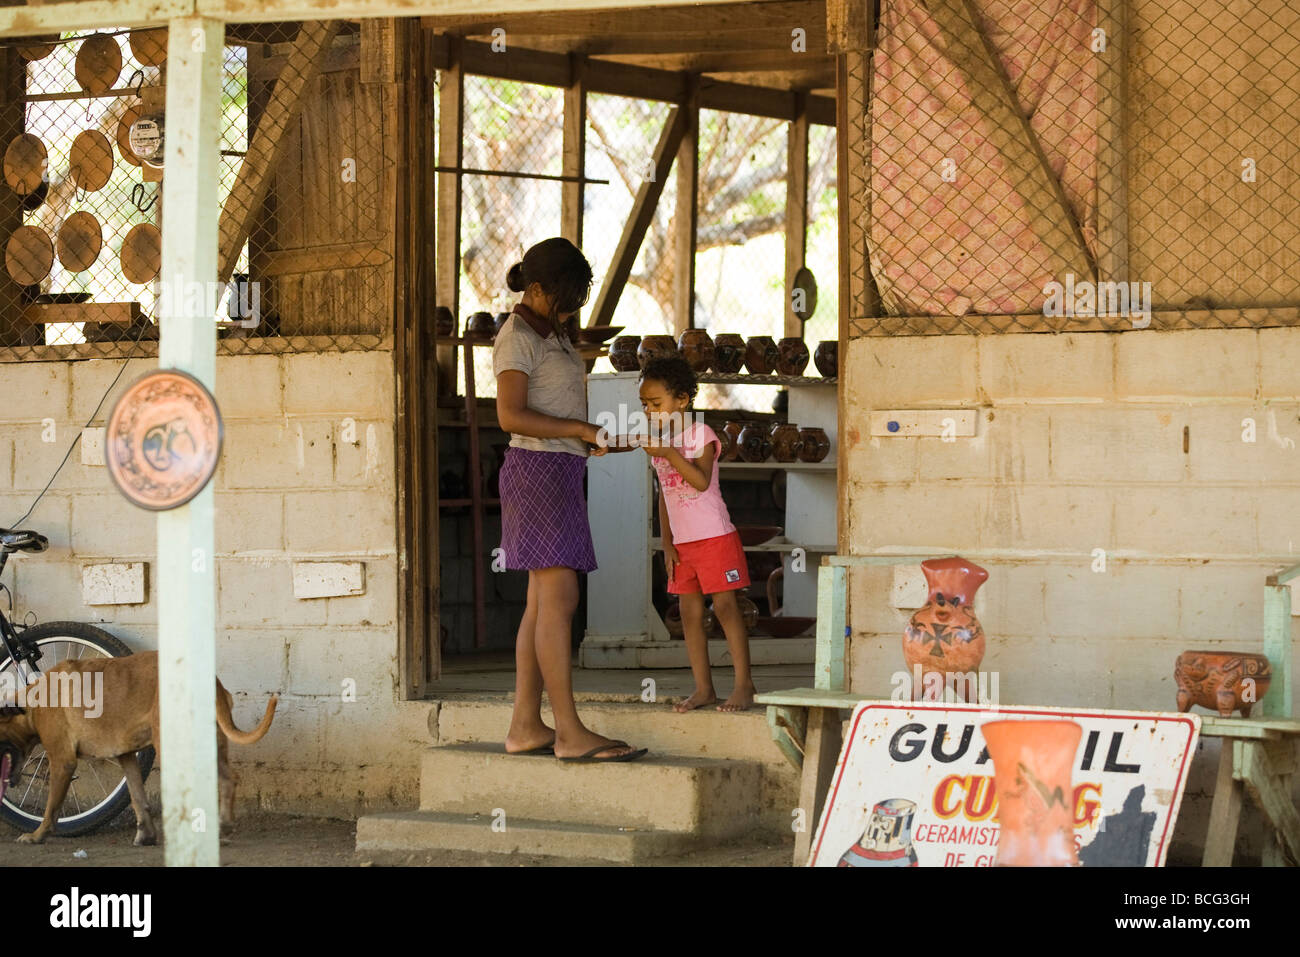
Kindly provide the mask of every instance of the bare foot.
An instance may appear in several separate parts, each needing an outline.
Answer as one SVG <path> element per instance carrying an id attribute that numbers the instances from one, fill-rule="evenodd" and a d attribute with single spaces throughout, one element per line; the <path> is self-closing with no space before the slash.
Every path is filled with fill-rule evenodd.
<path id="1" fill-rule="evenodd" d="M 612 739 L 584 729 L 583 733 L 579 736 L 562 741 L 557 737 L 554 744 L 556 758 L 570 758 L 583 757 L 603 743 L 609 746 L 589 755 L 594 758 L 606 759 L 631 753 L 634 749 L 630 746 L 614 744 Z"/>
<path id="2" fill-rule="evenodd" d="M 512 727 L 505 740 L 505 750 L 509 753 L 513 754 L 545 747 L 553 747 L 556 739 L 555 730 L 543 724 L 539 728 L 516 732 Z"/>
<path id="3" fill-rule="evenodd" d="M 753 706 L 756 690 L 752 684 L 736 688 L 723 704 L 718 705 L 717 710 L 724 712 L 735 712 L 747 710 Z"/>
<path id="4" fill-rule="evenodd" d="M 717 699 L 716 695 L 712 689 L 706 692 L 698 690 L 686 699 L 673 705 L 674 710 L 679 713 L 683 713 L 715 703 Z"/>

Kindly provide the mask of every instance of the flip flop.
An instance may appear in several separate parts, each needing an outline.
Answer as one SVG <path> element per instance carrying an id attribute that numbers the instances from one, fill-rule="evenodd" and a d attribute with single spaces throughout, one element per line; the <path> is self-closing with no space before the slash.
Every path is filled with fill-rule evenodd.
<path id="1" fill-rule="evenodd" d="M 619 747 L 629 747 L 626 741 L 613 741 L 596 747 L 580 757 L 560 757 L 559 761 L 578 763 L 602 763 L 625 762 L 637 759 L 648 753 L 648 749 L 644 748 L 632 751 L 627 754 L 601 758 L 593 757 L 601 752 Z"/>

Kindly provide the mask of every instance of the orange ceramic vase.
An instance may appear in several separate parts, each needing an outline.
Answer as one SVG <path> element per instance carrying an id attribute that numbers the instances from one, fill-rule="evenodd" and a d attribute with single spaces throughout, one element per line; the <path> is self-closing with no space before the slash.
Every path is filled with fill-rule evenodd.
<path id="1" fill-rule="evenodd" d="M 971 676 L 969 680 L 952 681 L 953 685 L 967 702 L 978 683 L 974 678 L 985 653 L 985 635 L 972 607 L 975 592 L 988 577 L 986 570 L 960 557 L 924 561 L 921 565 L 929 589 L 927 603 L 912 616 L 903 637 L 904 658 L 913 677 L 919 668 L 923 680 L 911 690 L 913 701 L 921 697 L 926 686 L 924 676 L 930 673 L 940 673 L 947 687 L 949 675 Z"/>
<path id="2" fill-rule="evenodd" d="M 980 727 L 995 769 L 995 787 L 1000 828 L 996 860 L 998 866 L 1077 866 L 1071 802 L 1073 791 L 1071 772 L 1083 730 L 1078 723 L 1066 720 L 1005 720 L 986 723 Z"/>

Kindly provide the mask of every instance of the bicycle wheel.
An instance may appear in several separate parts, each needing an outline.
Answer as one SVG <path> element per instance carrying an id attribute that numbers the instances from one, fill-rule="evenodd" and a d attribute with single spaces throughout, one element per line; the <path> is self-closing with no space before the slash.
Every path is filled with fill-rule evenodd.
<path id="1" fill-rule="evenodd" d="M 71 836 L 87 833 L 111 821 L 129 806 L 130 798 L 127 782 L 117 762 L 111 759 L 81 758 L 53 831 L 54 835 Z M 127 645 L 106 631 L 86 623 L 58 621 L 34 625 L 22 633 L 23 640 L 36 645 L 42 651 L 38 664 L 42 673 L 66 659 L 127 656 L 133 653 Z M 23 832 L 34 831 L 44 816 L 49 790 L 49 766 L 43 747 L 37 744 L 21 767 L 16 785 L 7 789 L 0 803 L 0 818 Z M 154 762 L 154 749 L 150 747 L 136 752 L 142 776 L 147 779 Z M 0 672 L 17 672 L 15 662 L 7 656 L 0 663 Z"/>

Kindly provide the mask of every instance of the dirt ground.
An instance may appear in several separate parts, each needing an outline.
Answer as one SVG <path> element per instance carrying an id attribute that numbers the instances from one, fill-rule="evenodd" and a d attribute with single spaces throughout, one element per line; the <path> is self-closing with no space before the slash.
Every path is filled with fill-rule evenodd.
<path id="1" fill-rule="evenodd" d="M 608 862 L 460 852 L 355 852 L 355 822 L 292 815 L 250 814 L 236 818 L 236 831 L 221 849 L 221 865 L 253 867 L 284 866 L 332 867 L 455 866 L 610 866 Z M 163 847 L 133 847 L 134 824 L 121 824 L 79 837 L 51 837 L 40 847 L 16 843 L 17 832 L 0 823 L 0 868 L 42 866 L 75 867 L 118 866 L 164 866 Z M 790 867 L 794 845 L 792 837 L 779 842 L 723 846 L 689 855 L 655 859 L 647 866 Z M 84 858 L 74 855 L 84 850 Z"/>

